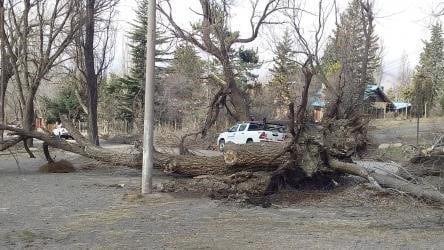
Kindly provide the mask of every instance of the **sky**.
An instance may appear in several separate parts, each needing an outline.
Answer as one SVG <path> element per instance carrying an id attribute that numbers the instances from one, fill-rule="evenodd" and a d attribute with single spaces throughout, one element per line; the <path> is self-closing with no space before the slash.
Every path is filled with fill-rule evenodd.
<path id="1" fill-rule="evenodd" d="M 394 85 L 400 66 L 401 56 L 407 54 L 411 68 L 416 65 L 423 47 L 423 41 L 430 38 L 429 26 L 438 20 L 431 14 L 440 7 L 444 8 L 444 4 L 440 5 L 441 0 L 376 0 L 374 9 L 375 15 L 375 30 L 380 38 L 380 42 L 383 48 L 383 72 L 382 85 L 388 88 Z M 130 24 L 135 18 L 134 10 L 137 6 L 136 0 L 120 0 L 116 20 L 118 33 L 116 37 L 115 54 L 115 60 L 112 65 L 111 71 L 122 73 L 123 68 L 127 67 L 130 59 L 127 46 L 123 45 L 127 43 L 127 33 L 131 28 Z M 267 68 L 269 68 L 272 57 L 270 42 L 276 39 L 280 32 L 280 27 L 263 27 L 261 36 L 253 43 L 247 47 L 258 48 L 260 57 L 265 63 L 259 71 L 260 79 L 265 80 L 269 74 Z M 192 10 L 199 10 L 198 0 L 171 0 L 173 8 L 173 14 L 180 25 L 184 27 L 189 27 L 190 23 L 196 20 L 196 15 Z M 247 37 L 250 33 L 249 22 L 249 1 L 237 0 L 233 9 L 232 24 L 233 30 L 239 30 L 242 35 Z M 307 0 L 305 4 L 305 8 L 315 11 L 317 1 Z M 337 0 L 338 7 L 341 11 L 347 7 L 348 0 Z M 308 30 L 312 27 L 313 21 L 308 17 L 304 20 Z M 334 27 L 331 22 L 325 33 L 330 33 Z M 331 5 L 334 0 L 324 0 L 325 5 Z M 263 4 L 267 0 L 261 0 Z"/>

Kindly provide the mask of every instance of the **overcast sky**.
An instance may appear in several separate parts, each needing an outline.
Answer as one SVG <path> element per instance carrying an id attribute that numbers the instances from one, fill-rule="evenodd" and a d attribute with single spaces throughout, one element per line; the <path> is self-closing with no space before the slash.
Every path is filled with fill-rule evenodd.
<path id="1" fill-rule="evenodd" d="M 383 62 L 384 72 L 383 85 L 390 87 L 393 83 L 398 71 L 401 57 L 403 53 L 407 54 L 412 67 L 414 67 L 418 61 L 419 55 L 422 51 L 424 39 L 429 39 L 429 26 L 437 20 L 432 15 L 433 11 L 436 10 L 442 0 L 376 0 L 375 6 L 376 24 L 376 31 L 380 38 L 383 48 Z M 129 23 L 135 18 L 134 10 L 137 5 L 135 0 L 122 0 L 119 5 L 118 10 L 117 22 L 119 34 L 117 34 L 115 52 L 115 61 L 112 67 L 113 71 L 121 73 L 121 69 L 125 66 L 124 62 L 129 60 L 128 52 L 123 45 L 126 41 L 125 35 L 130 29 Z M 176 18 L 178 23 L 186 28 L 197 16 L 190 9 L 199 10 L 198 0 L 172 0 L 173 8 L 173 13 Z M 248 20 L 249 16 L 248 11 L 248 1 L 237 0 L 235 8 L 233 8 L 233 20 L 232 22 L 233 30 L 239 30 L 245 36 L 250 35 Z M 276 26 L 271 29 L 267 28 L 262 30 L 264 35 L 250 47 L 258 48 L 262 60 L 271 60 L 270 45 L 270 30 L 280 30 Z M 341 10 L 347 6 L 348 0 L 338 0 L 338 5 Z M 314 8 L 317 1 L 309 0 L 306 4 L 306 8 L 310 9 Z M 265 77 L 267 64 L 260 70 L 262 79 Z M 324 0 L 327 5 L 334 1 Z M 312 26 L 309 20 L 306 27 Z M 331 29 L 328 29 L 329 34 Z"/>

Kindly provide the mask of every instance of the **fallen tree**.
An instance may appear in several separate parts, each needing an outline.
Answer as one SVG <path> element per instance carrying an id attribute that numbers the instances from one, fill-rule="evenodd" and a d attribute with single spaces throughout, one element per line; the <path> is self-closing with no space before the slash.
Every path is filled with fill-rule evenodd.
<path id="1" fill-rule="evenodd" d="M 229 145 L 223 155 L 210 157 L 191 155 L 176 155 L 158 152 L 154 153 L 154 167 L 161 169 L 167 173 L 174 173 L 182 176 L 195 178 L 180 179 L 176 182 L 185 182 L 189 188 L 195 187 L 199 190 L 224 194 L 235 193 L 243 193 L 249 195 L 265 195 L 279 190 L 288 186 L 296 186 L 302 181 L 315 176 L 323 176 L 328 179 L 338 174 L 349 174 L 361 177 L 368 181 L 374 188 L 381 190 L 385 187 L 394 188 L 411 194 L 415 196 L 439 202 L 444 204 L 444 195 L 435 190 L 427 190 L 420 186 L 394 176 L 380 176 L 365 169 L 352 162 L 351 158 L 353 154 L 365 149 L 367 142 L 366 135 L 368 122 L 360 116 L 342 120 L 334 118 L 326 119 L 322 125 L 314 125 L 306 121 L 306 109 L 308 101 L 308 91 L 313 74 L 313 68 L 310 56 L 302 68 L 304 80 L 301 102 L 296 112 L 292 102 L 289 107 L 289 132 L 291 136 L 291 140 L 284 144 L 265 144 Z M 75 143 L 68 142 L 51 135 L 35 131 L 29 131 L 0 124 L 0 130 L 6 130 L 14 132 L 20 139 L 29 138 L 35 138 L 44 141 L 44 146 L 52 147 L 75 153 L 98 161 L 138 168 L 142 166 L 142 155 L 140 151 L 133 153 L 108 150 L 89 143 L 70 121 L 62 117 L 62 121 L 75 139 Z M 48 148 L 44 148 L 45 156 L 51 162 Z M 163 188 L 165 190 L 173 190 L 172 186 Z"/>
<path id="2" fill-rule="evenodd" d="M 343 140 L 343 135 L 351 132 L 343 126 L 346 121 L 337 121 L 335 125 L 331 123 L 326 127 L 308 128 L 297 144 L 300 159 L 296 162 L 292 160 L 288 153 L 276 158 L 292 143 L 282 144 L 263 143 L 242 145 L 228 145 L 223 155 L 210 157 L 190 155 L 176 155 L 156 152 L 154 156 L 155 167 L 165 172 L 193 178 L 179 178 L 175 184 L 167 183 L 163 185 L 162 190 L 170 191 L 174 190 L 174 186 L 181 183 L 189 189 L 221 194 L 242 193 L 249 195 L 265 195 L 279 190 L 288 186 L 297 186 L 300 181 L 320 174 L 331 177 L 339 173 L 359 176 L 367 180 L 376 188 L 393 188 L 413 195 L 417 197 L 444 203 L 444 196 L 436 190 L 427 190 L 420 186 L 392 176 L 382 176 L 371 172 L 351 162 L 348 156 L 350 148 L 361 142 L 355 140 L 359 138 Z M 142 157 L 141 153 L 118 152 L 94 146 L 80 138 L 82 134 L 74 132 L 73 136 L 79 141 L 73 143 L 39 132 L 26 130 L 0 125 L 0 129 L 12 131 L 21 138 L 34 138 L 44 141 L 45 146 L 61 149 L 103 162 L 136 168 L 140 168 L 142 164 Z M 331 133 L 325 130 L 335 129 L 336 133 Z M 341 136 L 336 141 L 333 136 Z M 319 134 L 329 135 L 321 138 Z"/>

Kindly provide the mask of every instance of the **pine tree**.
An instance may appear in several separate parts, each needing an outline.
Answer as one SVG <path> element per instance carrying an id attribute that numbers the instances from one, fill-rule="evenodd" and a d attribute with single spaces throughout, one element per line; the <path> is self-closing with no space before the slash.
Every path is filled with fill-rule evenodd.
<path id="1" fill-rule="evenodd" d="M 436 101 L 438 96 L 440 96 L 444 90 L 444 42 L 442 32 L 442 27 L 441 23 L 437 23 L 431 26 L 431 36 L 430 41 L 424 41 L 424 49 L 420 56 L 420 60 L 413 79 L 414 83 L 414 88 L 413 93 L 414 97 L 413 104 L 417 106 L 418 111 L 422 114 L 426 105 L 428 109 L 432 108 Z"/>
<path id="2" fill-rule="evenodd" d="M 121 111 L 121 117 L 129 121 L 134 121 L 135 128 L 137 133 L 142 133 L 143 122 L 143 118 L 145 74 L 146 52 L 147 16 L 148 0 L 138 0 L 138 6 L 135 12 L 136 16 L 132 26 L 132 30 L 129 34 L 130 44 L 131 63 L 130 74 L 121 78 L 113 79 L 105 90 L 111 96 L 118 93 L 124 93 L 124 102 L 120 105 Z M 168 41 L 158 29 L 156 36 L 156 79 L 154 89 L 156 98 L 155 101 L 155 121 L 160 121 L 162 108 L 159 98 L 162 91 L 162 77 L 165 73 L 166 66 L 165 64 L 166 60 L 165 57 L 168 53 L 163 46 Z M 108 91 L 116 91 L 114 94 Z M 117 85 L 121 89 L 116 89 Z"/>
<path id="3" fill-rule="evenodd" d="M 204 63 L 197 53 L 193 46 L 187 44 L 185 45 L 181 45 L 176 49 L 170 66 L 167 70 L 168 74 L 165 79 L 165 84 L 162 95 L 163 97 L 162 104 L 165 108 L 162 113 L 162 118 L 164 122 L 173 122 L 176 124 L 180 125 L 187 122 L 192 122 L 200 119 L 206 113 L 198 112 L 208 105 L 205 94 L 207 89 L 203 84 L 202 78 Z"/>
<path id="4" fill-rule="evenodd" d="M 132 31 L 129 33 L 131 54 L 131 77 L 139 81 L 143 84 L 145 83 L 145 77 L 146 49 L 146 44 L 147 24 L 148 2 L 151 0 L 138 0 L 138 6 L 136 10 L 136 18 L 132 26 Z M 167 51 L 161 49 L 162 45 L 169 41 L 162 34 L 158 29 L 156 35 L 156 50 L 155 52 L 156 56 L 155 61 L 158 62 L 156 66 L 157 73 L 166 67 L 159 66 L 159 62 L 165 62 L 166 59 L 164 57 L 168 54 Z"/>
<path id="5" fill-rule="evenodd" d="M 321 59 L 321 69 L 325 74 L 327 78 L 332 78 L 333 75 L 337 74 L 340 68 L 340 64 L 338 56 L 338 52 L 339 50 L 336 45 L 336 41 L 335 37 L 330 36 L 327 41 L 327 43 L 325 47 L 324 53 Z"/>
<path id="6" fill-rule="evenodd" d="M 362 64 L 364 60 L 364 45 L 365 41 L 364 32 L 364 26 L 367 25 L 366 20 L 362 18 L 362 11 L 361 0 L 353 0 L 345 11 L 341 16 L 340 23 L 336 33 L 336 38 L 337 53 L 342 53 L 340 57 L 344 57 L 344 51 L 347 58 L 343 58 L 342 63 L 347 63 L 347 65 L 351 70 L 351 77 L 354 81 L 358 81 L 363 73 L 367 75 L 367 80 L 364 84 L 374 84 L 375 82 L 374 74 L 381 65 L 381 59 L 379 55 L 380 48 L 378 42 L 379 39 L 376 33 L 371 34 L 370 48 L 369 50 L 367 72 L 362 72 Z"/>
<path id="7" fill-rule="evenodd" d="M 369 22 L 362 5 L 362 0 L 352 0 L 345 11 L 341 14 L 339 23 L 333 35 L 328 42 L 322 60 L 322 68 L 327 78 L 334 79 L 333 83 L 340 93 L 340 103 L 335 95 L 331 97 L 337 100 L 329 100 L 333 103 L 338 103 L 338 116 L 342 116 L 346 117 L 353 114 L 356 110 L 356 107 L 362 107 L 364 102 L 364 93 L 368 84 L 375 84 L 375 75 L 381 66 L 380 49 L 378 42 L 378 37 L 374 31 L 374 25 Z M 370 32 L 368 40 L 365 32 Z M 367 54 L 366 47 L 367 41 L 369 46 Z"/>
<path id="8" fill-rule="evenodd" d="M 290 102 L 294 99 L 291 94 L 292 84 L 294 86 L 298 68 L 294 60 L 295 54 L 293 51 L 293 43 L 290 36 L 289 32 L 285 31 L 284 35 L 281 41 L 278 42 L 274 50 L 275 55 L 274 60 L 274 65 L 272 69 L 269 70 L 272 72 L 273 77 L 269 85 L 270 89 L 274 95 L 275 102 L 278 107 L 277 112 L 277 116 L 280 117 L 284 116 Z"/>

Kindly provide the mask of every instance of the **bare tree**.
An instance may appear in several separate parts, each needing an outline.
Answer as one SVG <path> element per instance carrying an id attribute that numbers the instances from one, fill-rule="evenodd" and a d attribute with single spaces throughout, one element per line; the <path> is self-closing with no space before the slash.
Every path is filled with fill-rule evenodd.
<path id="1" fill-rule="evenodd" d="M 12 67 L 14 75 L 14 79 L 19 93 L 19 98 L 21 109 L 23 114 L 22 121 L 23 128 L 30 131 L 34 129 L 35 123 L 34 102 L 37 92 L 42 82 L 53 67 L 64 61 L 63 53 L 70 43 L 81 26 L 82 21 L 76 13 L 75 8 L 75 1 L 63 0 L 40 0 L 36 1 L 24 0 L 20 2 L 9 0 L 8 5 L 8 18 L 5 27 L 0 31 L 6 39 L 5 44 Z"/>
<path id="2" fill-rule="evenodd" d="M 441 1 L 437 3 L 435 8 L 432 11 L 432 16 L 436 17 L 440 17 L 444 15 L 444 2 Z"/>
<path id="3" fill-rule="evenodd" d="M 412 93 L 413 89 L 412 79 L 413 77 L 413 72 L 410 66 L 408 56 L 405 51 L 404 51 L 400 58 L 400 62 L 398 74 L 396 78 L 396 82 L 392 88 L 388 92 L 389 96 L 396 101 L 410 101 L 411 97 L 408 93 Z"/>
<path id="4" fill-rule="evenodd" d="M 216 74 L 210 74 L 221 86 L 220 90 L 214 97 L 210 105 L 205 123 L 202 130 L 202 134 L 205 135 L 207 130 L 213 125 L 219 114 L 220 107 L 225 107 L 229 115 L 236 120 L 248 120 L 250 116 L 249 104 L 243 92 L 236 83 L 236 75 L 230 53 L 236 45 L 249 43 L 253 41 L 258 37 L 261 26 L 270 22 L 269 18 L 274 13 L 281 9 L 281 0 L 267 0 L 262 10 L 258 11 L 260 0 L 251 1 L 252 5 L 250 22 L 251 30 L 251 35 L 243 39 L 238 32 L 233 32 L 229 26 L 230 22 L 230 10 L 232 7 L 232 1 L 200 0 L 201 13 L 195 13 L 202 17 L 193 30 L 189 31 L 178 25 L 172 14 L 172 7 L 170 1 L 167 0 L 158 5 L 158 9 L 169 22 L 168 27 L 175 36 L 192 44 L 207 53 L 213 56 L 220 62 L 222 69 L 223 79 L 219 78 Z"/>
<path id="5" fill-rule="evenodd" d="M 0 51 L 1 63 L 0 68 L 1 66 L 0 91 L 0 124 L 5 124 L 5 95 L 7 87 L 7 83 L 12 75 L 10 76 L 6 76 L 7 72 L 6 65 L 7 61 L 5 57 L 6 55 L 5 45 L 5 40 L 6 40 L 2 32 L 0 35 L 0 47 L 1 45 Z M 4 1 L 0 0 L 0 30 L 4 30 L 4 26 L 5 18 L 4 16 L 5 12 L 4 5 Z M 3 142 L 3 130 L 1 130 L 0 133 L 0 142 Z"/>
<path id="6" fill-rule="evenodd" d="M 91 143 L 95 145 L 99 145 L 98 131 L 97 120 L 97 105 L 98 101 L 97 86 L 97 76 L 95 71 L 94 48 L 94 18 L 95 0 L 86 0 L 86 9 L 85 32 L 84 53 L 87 93 L 88 121 L 88 136 Z"/>
<path id="7" fill-rule="evenodd" d="M 303 85 L 301 93 L 300 102 L 295 113 L 294 103 L 290 103 L 289 107 L 290 133 L 293 137 L 292 141 L 285 149 L 284 153 L 289 152 L 294 164 L 299 165 L 302 158 L 301 153 L 298 146 L 299 140 L 302 136 L 304 127 L 306 122 L 306 114 L 309 96 L 309 90 L 314 76 L 324 80 L 323 83 L 328 87 L 332 89 L 321 66 L 320 59 L 321 44 L 324 34 L 325 25 L 331 11 L 331 6 L 329 8 L 324 5 L 322 0 L 318 2 L 317 14 L 309 13 L 303 9 L 299 1 L 294 0 L 292 1 L 287 1 L 287 5 L 284 13 L 287 18 L 289 26 L 294 33 L 294 39 L 296 46 L 294 53 L 298 55 L 294 61 L 300 65 L 303 78 Z M 302 21 L 308 14 L 316 19 L 316 23 L 311 31 L 304 31 Z"/>
<path id="8" fill-rule="evenodd" d="M 84 28 L 80 31 L 74 42 L 73 55 L 75 62 L 75 68 L 68 69 L 72 78 L 76 85 L 76 95 L 83 109 L 88 116 L 88 137 L 92 144 L 99 145 L 97 120 L 98 118 L 98 88 L 103 79 L 113 57 L 110 49 L 112 48 L 114 40 L 113 34 L 114 28 L 112 24 L 112 20 L 118 0 L 87 0 L 78 2 L 78 7 L 79 15 L 84 16 L 85 20 Z"/>

